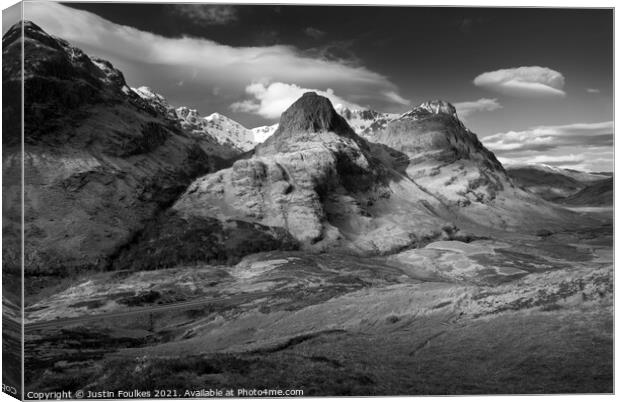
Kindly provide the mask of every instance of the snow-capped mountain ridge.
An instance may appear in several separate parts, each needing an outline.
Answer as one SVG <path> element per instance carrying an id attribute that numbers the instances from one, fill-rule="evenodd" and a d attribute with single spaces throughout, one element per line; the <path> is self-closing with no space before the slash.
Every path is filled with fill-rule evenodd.
<path id="1" fill-rule="evenodd" d="M 357 109 L 349 108 L 339 104 L 333 107 L 347 122 L 352 129 L 359 135 L 371 141 L 372 141 L 376 134 L 386 129 L 387 125 L 391 122 L 398 119 L 419 119 L 429 115 L 438 114 L 445 114 L 454 117 L 458 119 L 455 107 L 448 102 L 440 100 L 433 100 L 424 102 L 418 106 L 404 113 L 394 113 L 380 112 L 370 108 L 364 109 Z M 262 143 L 276 131 L 279 125 L 278 123 L 268 126 L 262 126 L 251 129 L 254 133 L 254 139 L 256 143 Z"/>
<path id="2" fill-rule="evenodd" d="M 256 144 L 254 140 L 254 133 L 239 123 L 225 116 L 218 113 L 212 113 L 211 115 L 204 117 L 199 114 L 197 110 L 184 106 L 175 108 L 169 104 L 165 98 L 148 87 L 144 86 L 137 88 L 132 88 L 133 91 L 157 110 L 164 112 L 180 123 L 181 127 L 195 134 L 202 134 L 213 138 L 218 144 L 231 146 L 243 152 L 253 149 Z"/>
<path id="3" fill-rule="evenodd" d="M 197 110 L 184 106 L 175 108 L 168 104 L 165 98 L 148 87 L 143 86 L 138 88 L 130 88 L 137 94 L 161 112 L 165 110 L 180 122 L 183 128 L 188 129 L 196 133 L 204 133 L 213 136 L 217 142 L 223 145 L 232 145 L 244 152 L 253 149 L 256 145 L 264 142 L 278 130 L 279 123 L 251 128 L 249 129 L 232 119 L 220 113 L 216 112 L 204 117 L 199 114 Z M 372 141 L 377 134 L 386 129 L 390 122 L 400 119 L 419 119 L 432 114 L 445 114 L 453 117 L 458 120 L 455 107 L 446 101 L 439 100 L 425 101 L 418 106 L 402 114 L 381 112 L 371 109 L 352 109 L 338 104 L 333 108 L 341 115 L 355 132 L 368 140 Z"/>
<path id="4" fill-rule="evenodd" d="M 370 140 L 369 136 L 376 132 L 385 128 L 389 122 L 400 116 L 398 114 L 378 112 L 372 109 L 350 109 L 339 105 L 334 109 L 347 120 L 348 124 L 354 129 L 357 134 Z"/>
<path id="5" fill-rule="evenodd" d="M 203 118 L 201 123 L 204 128 L 218 139 L 218 141 L 223 142 L 229 141 L 239 148 L 243 151 L 248 151 L 254 148 L 255 144 L 253 132 L 237 122 L 225 116 L 218 113 L 213 113 L 210 115 Z"/>

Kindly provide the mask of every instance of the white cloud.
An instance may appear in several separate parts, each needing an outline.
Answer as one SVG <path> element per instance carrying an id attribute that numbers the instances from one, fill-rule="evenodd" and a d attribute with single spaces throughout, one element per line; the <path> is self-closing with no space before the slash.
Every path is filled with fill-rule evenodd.
<path id="1" fill-rule="evenodd" d="M 546 67 L 532 66 L 504 69 L 483 73 L 476 77 L 473 82 L 477 86 L 507 95 L 525 97 L 538 97 L 545 96 L 564 97 L 566 94 L 563 89 L 565 82 L 565 78 L 561 73 Z"/>
<path id="2" fill-rule="evenodd" d="M 613 171 L 613 136 L 614 126 L 612 121 L 596 123 L 580 123 L 551 126 L 540 126 L 521 131 L 511 131 L 492 135 L 481 139 L 484 145 L 497 154 L 499 160 L 505 164 L 538 163 L 561 167 L 570 167 L 575 169 L 593 171 Z"/>
<path id="3" fill-rule="evenodd" d="M 521 131 L 511 131 L 500 133 L 485 137 L 482 140 L 487 147 L 494 151 L 541 151 L 564 146 L 581 146 L 585 147 L 598 146 L 611 146 L 613 142 L 613 137 L 614 125 L 612 120 L 607 122 L 593 123 L 578 123 L 565 125 L 549 126 L 540 126 Z"/>
<path id="4" fill-rule="evenodd" d="M 551 155 L 543 154 L 532 157 L 498 157 L 499 161 L 505 166 L 516 165 L 540 164 L 583 171 L 599 172 L 608 171 L 613 171 L 613 166 L 614 160 L 612 151 L 591 151 L 580 154 L 567 154 Z"/>
<path id="5" fill-rule="evenodd" d="M 397 93 L 393 91 L 388 91 L 383 93 L 387 99 L 391 100 L 395 103 L 403 105 L 409 105 L 410 101 L 402 97 Z"/>
<path id="6" fill-rule="evenodd" d="M 498 157 L 499 161 L 503 164 L 508 165 L 519 165 L 523 163 L 532 164 L 543 164 L 555 166 L 560 165 L 568 166 L 582 163 L 585 159 L 584 155 L 569 154 L 567 155 L 537 155 L 533 157 L 520 157 L 516 158 Z"/>
<path id="7" fill-rule="evenodd" d="M 255 82 L 247 86 L 245 91 L 252 98 L 233 103 L 230 108 L 235 111 L 239 111 L 257 114 L 268 119 L 274 119 L 279 117 L 286 109 L 306 92 L 314 92 L 329 99 L 335 107 L 342 106 L 352 109 L 361 109 L 362 107 L 353 103 L 349 102 L 335 94 L 333 90 L 328 88 L 325 91 L 314 89 L 303 88 L 296 85 L 278 82 L 266 83 Z"/>
<path id="8" fill-rule="evenodd" d="M 396 86 L 386 77 L 359 65 L 308 55 L 293 47 L 284 45 L 249 47 L 233 47 L 202 38 L 169 38 L 110 22 L 92 13 L 49 2 L 27 2 L 26 6 L 26 18 L 33 21 L 49 33 L 64 38 L 92 55 L 108 59 L 123 71 L 131 86 L 149 85 L 166 95 L 173 102 L 183 98 L 202 99 L 215 85 L 221 89 L 219 97 L 228 105 L 237 99 L 249 82 L 287 82 L 310 88 L 331 88 L 342 97 L 348 99 L 365 99 L 383 109 L 401 105 L 402 101 L 396 96 L 388 97 L 386 93 L 398 95 Z M 181 81 L 185 82 L 182 91 L 176 84 Z"/>
<path id="9" fill-rule="evenodd" d="M 502 105 L 498 101 L 497 99 L 482 98 L 475 101 L 468 101 L 455 103 L 454 105 L 460 118 L 464 118 L 474 113 L 482 111 L 491 111 L 501 109 Z"/>
<path id="10" fill-rule="evenodd" d="M 230 5 L 198 4 L 172 4 L 167 6 L 172 13 L 183 17 L 196 25 L 223 25 L 237 20 L 237 11 L 235 7 Z"/>
<path id="11" fill-rule="evenodd" d="M 600 89 L 592 88 L 586 88 L 586 92 L 591 93 L 599 93 L 601 92 Z"/>

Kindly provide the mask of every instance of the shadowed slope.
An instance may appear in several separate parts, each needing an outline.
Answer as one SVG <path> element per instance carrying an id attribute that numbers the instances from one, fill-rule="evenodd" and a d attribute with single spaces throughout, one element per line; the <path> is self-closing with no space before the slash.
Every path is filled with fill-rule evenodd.
<path id="1" fill-rule="evenodd" d="M 176 199 L 194 177 L 226 165 L 220 157 L 204 152 L 200 138 L 184 131 L 175 123 L 129 89 L 121 73 L 106 61 L 91 57 L 61 39 L 53 37 L 31 22 L 24 22 L 25 72 L 25 125 L 24 129 L 26 273 L 60 273 L 106 266 L 109 258 L 139 230 L 145 222 Z M 21 85 L 19 32 L 22 27 L 18 23 L 3 36 L 3 90 L 11 90 Z M 9 190 L 18 188 L 22 159 L 19 150 L 20 130 L 4 130 L 3 135 L 3 165 L 5 184 Z M 8 215 L 19 216 L 20 200 L 4 199 L 4 208 Z M 20 116 L 11 105 L 4 105 L 3 116 L 9 123 Z M 4 234 L 13 235 L 21 223 L 17 221 L 5 221 L 3 225 Z M 17 263 L 17 255 L 7 251 L 2 257 L 5 264 Z"/>

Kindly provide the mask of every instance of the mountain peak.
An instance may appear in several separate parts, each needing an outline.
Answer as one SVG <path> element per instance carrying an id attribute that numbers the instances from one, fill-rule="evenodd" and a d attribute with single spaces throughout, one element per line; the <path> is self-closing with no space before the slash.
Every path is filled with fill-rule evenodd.
<path id="1" fill-rule="evenodd" d="M 338 114 L 328 98 L 321 96 L 314 92 L 306 92 L 282 114 L 278 132 L 331 132 L 348 135 L 354 133 L 343 117 Z"/>
<path id="2" fill-rule="evenodd" d="M 32 30 L 41 32 L 47 34 L 43 29 L 33 22 L 29 20 L 22 20 L 14 25 L 13 27 L 18 27 L 23 24 L 24 29 L 27 30 Z"/>
<path id="3" fill-rule="evenodd" d="M 321 96 L 314 92 L 306 92 L 287 109 L 281 116 L 280 122 L 276 131 L 262 144 L 257 149 L 257 151 L 267 152 L 274 151 L 280 152 L 285 149 L 291 144 L 310 140 L 315 134 L 322 133 L 333 133 L 339 136 L 350 138 L 358 138 L 357 134 L 349 125 L 345 119 L 335 110 L 331 102 L 328 98 Z"/>
<path id="4" fill-rule="evenodd" d="M 43 44 L 54 48 L 58 46 L 58 40 L 54 38 L 43 30 L 43 29 L 31 21 L 27 20 L 21 20 L 10 27 L 3 36 L 3 48 L 8 44 L 13 42 L 22 37 L 22 25 L 24 37 L 33 39 Z"/>
<path id="5" fill-rule="evenodd" d="M 456 109 L 451 103 L 441 100 L 432 100 L 421 103 L 417 108 L 423 109 L 433 114 L 445 114 L 450 115 L 456 118 L 457 116 Z"/>
<path id="6" fill-rule="evenodd" d="M 422 103 L 418 106 L 407 112 L 399 116 L 400 119 L 415 119 L 413 120 L 424 119 L 434 116 L 446 116 L 451 117 L 460 122 L 455 107 L 449 102 L 441 100 L 430 100 Z"/>
<path id="7" fill-rule="evenodd" d="M 220 121 L 218 120 L 232 121 L 230 118 L 217 112 L 215 112 L 205 117 L 206 120 L 211 121 Z"/>
<path id="8" fill-rule="evenodd" d="M 9 32 L 21 30 L 21 29 L 23 25 L 24 30 L 31 31 L 37 31 L 43 33 L 47 35 L 44 30 L 33 22 L 29 20 L 21 20 L 14 24 L 8 29 L 6 34 L 5 35 L 9 33 Z"/>

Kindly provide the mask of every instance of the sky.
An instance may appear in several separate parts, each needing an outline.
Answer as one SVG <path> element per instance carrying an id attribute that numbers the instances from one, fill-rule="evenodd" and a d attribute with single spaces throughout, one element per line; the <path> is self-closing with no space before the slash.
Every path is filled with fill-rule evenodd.
<path id="1" fill-rule="evenodd" d="M 429 99 L 441 99 L 454 103 L 460 117 L 504 163 L 541 163 L 580 170 L 605 171 L 613 170 L 613 15 L 611 9 L 567 9 L 335 6 L 76 3 L 25 2 L 25 16 L 53 35 L 60 36 L 91 55 L 107 59 L 123 72 L 130 87 L 146 86 L 166 97 L 172 105 L 194 107 L 204 116 L 218 111 L 249 127 L 275 123 L 283 110 L 306 90 L 315 90 L 348 107 L 401 113 Z"/>

